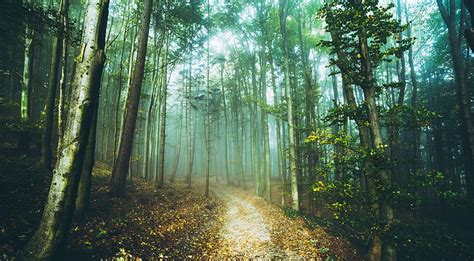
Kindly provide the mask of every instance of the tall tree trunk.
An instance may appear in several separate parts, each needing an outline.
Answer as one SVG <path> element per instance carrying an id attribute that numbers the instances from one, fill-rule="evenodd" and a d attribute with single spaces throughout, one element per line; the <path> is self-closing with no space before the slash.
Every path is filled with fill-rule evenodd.
<path id="1" fill-rule="evenodd" d="M 224 70 L 224 61 L 221 66 L 220 74 L 221 90 L 223 109 L 222 108 L 224 115 L 224 159 L 225 169 L 226 183 L 228 187 L 230 185 L 229 168 L 228 144 L 228 119 L 226 101 L 226 95 L 224 83 L 224 76 L 223 78 Z"/>
<path id="2" fill-rule="evenodd" d="M 278 160 L 279 174 L 281 182 L 281 205 L 284 207 L 286 203 L 285 201 L 286 187 L 286 163 L 284 150 L 284 146 L 282 140 L 282 126 L 280 116 L 276 115 L 276 125 L 277 147 L 277 154 Z M 272 87 L 274 95 L 274 102 L 275 106 L 279 106 L 281 97 L 276 84 L 273 60 L 273 55 L 271 51 L 269 54 L 269 59 L 271 74 Z M 267 48 L 270 50 L 272 48 Z"/>
<path id="3" fill-rule="evenodd" d="M 298 161 L 296 153 L 295 135 L 293 113 L 293 102 L 292 98 L 290 82 L 289 61 L 289 50 L 288 43 L 286 26 L 287 22 L 286 23 L 288 12 L 288 0 L 280 0 L 280 28 L 283 41 L 284 57 L 284 71 L 285 85 L 287 105 L 288 123 L 288 131 L 289 153 L 290 172 L 291 184 L 292 208 L 297 211 L 299 210 L 299 201 L 298 182 L 297 161 Z"/>
<path id="4" fill-rule="evenodd" d="M 89 131 L 93 116 L 93 102 L 99 94 L 100 82 L 105 61 L 105 35 L 107 23 L 109 0 L 89 0 L 87 9 L 85 29 L 83 34 L 82 45 L 84 51 L 79 58 L 77 64 L 77 73 L 72 84 L 73 90 L 70 106 L 66 123 L 63 145 L 59 152 L 57 161 L 53 173 L 53 178 L 40 224 L 38 228 L 22 253 L 19 259 L 26 260 L 50 260 L 54 258 L 59 248 L 65 241 L 72 219 L 77 190 L 85 154 Z"/>
<path id="5" fill-rule="evenodd" d="M 159 168 L 160 168 L 159 172 L 158 187 L 163 189 L 164 185 L 164 170 L 165 156 L 166 134 L 166 129 L 167 107 L 166 109 L 167 104 L 168 70 L 168 44 L 169 46 L 168 39 L 168 32 L 164 32 L 165 43 L 164 41 L 165 47 L 163 61 L 163 82 L 160 102 L 162 107 L 161 112 L 161 122 L 160 137 L 159 160 L 160 158 L 159 164 Z"/>
<path id="6" fill-rule="evenodd" d="M 187 138 L 186 145 L 187 145 L 186 150 L 186 159 L 185 178 L 189 188 L 191 186 L 191 179 L 193 162 L 192 158 L 194 153 L 193 148 L 193 134 L 192 107 L 192 66 L 192 50 L 190 47 L 189 54 L 189 72 L 187 88 L 186 94 L 187 100 L 188 98 L 186 109 L 186 133 Z M 198 128 L 194 125 L 194 129 Z"/>
<path id="7" fill-rule="evenodd" d="M 58 34 L 53 40 L 53 48 L 51 65 L 49 83 L 48 94 L 45 106 L 44 113 L 44 126 L 42 135 L 41 148 L 41 163 L 45 168 L 50 169 L 51 165 L 52 155 L 51 140 L 53 128 L 54 110 L 56 98 L 56 94 L 58 82 L 58 78 L 62 51 L 61 30 Z"/>
<path id="8" fill-rule="evenodd" d="M 68 34 L 64 33 L 62 40 L 61 66 L 61 74 L 59 84 L 58 110 L 57 120 L 58 136 L 58 149 L 60 149 L 62 145 L 63 137 L 65 131 L 66 109 L 65 111 L 66 95 L 66 87 L 68 80 L 67 68 L 68 64 Z M 67 30 L 68 26 L 69 14 L 69 0 L 62 0 L 64 5 L 63 4 L 62 17 L 61 15 L 62 22 L 62 26 L 63 30 Z M 80 56 L 83 56 L 84 48 L 81 48 L 81 52 Z M 73 67 L 75 72 L 77 72 L 77 65 Z M 73 74 L 75 78 L 75 73 Z M 70 84 L 70 89 L 72 86 Z"/>
<path id="9" fill-rule="evenodd" d="M 268 118 L 268 114 L 262 107 L 261 109 L 262 127 L 263 131 L 262 136 L 263 134 L 263 153 L 264 159 L 263 163 L 264 185 L 265 199 L 270 203 L 272 198 L 272 193 L 271 174 L 270 169 L 271 165 L 270 160 L 270 148 L 269 133 Z M 267 90 L 266 85 L 266 59 L 262 56 L 262 64 L 260 69 L 261 71 L 261 78 L 262 100 L 267 104 L 266 94 Z M 264 55 L 265 57 L 265 50 Z"/>
<path id="10" fill-rule="evenodd" d="M 183 127 L 183 113 L 184 107 L 185 107 L 183 103 L 181 103 L 181 112 L 178 124 L 176 125 L 178 129 L 176 146 L 175 151 L 175 159 L 171 173 L 170 179 L 170 183 L 174 183 L 176 178 L 177 171 L 179 164 L 181 152 L 182 131 Z"/>
<path id="11" fill-rule="evenodd" d="M 75 213 L 74 213 L 76 220 L 83 220 L 85 216 L 87 210 L 89 206 L 91 188 L 92 180 L 92 174 L 95 163 L 96 134 L 97 127 L 98 101 L 98 95 L 93 104 L 93 117 L 91 125 L 83 164 L 80 178 L 76 201 L 75 202 Z"/>
<path id="12" fill-rule="evenodd" d="M 133 143 L 134 134 L 137 117 L 142 84 L 144 73 L 145 60 L 146 56 L 148 40 L 148 36 L 150 24 L 152 7 L 153 0 L 147 0 L 145 3 L 144 17 L 143 18 L 137 55 L 133 79 L 129 87 L 129 93 L 127 97 L 127 107 L 120 144 L 119 152 L 115 166 L 114 166 L 110 183 L 110 194 L 116 196 L 121 196 L 125 195 L 125 188 L 127 175 L 129 166 Z"/>
<path id="13" fill-rule="evenodd" d="M 361 86 L 364 93 L 364 97 L 367 108 L 367 113 L 372 144 L 375 149 L 383 150 L 383 143 L 381 129 L 379 123 L 379 119 L 376 102 L 376 95 L 374 74 L 372 64 L 369 53 L 369 46 L 365 28 L 363 28 L 358 32 L 359 48 L 361 59 L 361 73 L 364 77 L 364 81 Z M 394 221 L 394 213 L 392 206 L 385 201 L 383 197 L 379 197 L 379 216 L 384 225 L 390 226 Z M 382 260 L 396 260 L 396 254 L 394 245 L 392 243 L 384 241 L 382 244 Z M 383 186 L 390 186 L 391 182 L 390 175 L 388 170 L 382 169 L 378 171 L 378 175 Z M 378 239 L 373 240 L 377 241 Z"/>
<path id="14" fill-rule="evenodd" d="M 120 134 L 121 115 L 120 114 L 121 104 L 120 100 L 122 95 L 123 71 L 123 67 L 124 69 L 123 63 L 126 43 L 128 30 L 124 31 L 121 53 L 119 63 L 120 63 L 118 76 L 119 78 L 118 85 L 115 89 L 114 95 L 115 99 L 114 105 L 115 105 L 114 117 L 113 140 L 113 144 L 112 167 L 115 166 L 116 161 L 117 157 Z M 131 66 L 132 57 L 134 52 L 134 46 L 135 32 L 132 32 L 132 37 L 131 48 L 129 56 L 130 66 Z M 127 25 L 130 20 L 130 15 L 127 15 Z"/>
<path id="15" fill-rule="evenodd" d="M 20 115 L 22 124 L 27 124 L 30 122 L 31 112 L 31 107 L 30 100 L 32 85 L 32 77 L 34 58 L 34 32 L 32 28 L 27 24 L 25 24 L 25 35 L 24 58 L 22 80 L 21 94 L 20 109 Z M 17 146 L 18 151 L 24 153 L 28 153 L 30 144 L 30 134 L 29 127 L 25 126 L 24 129 L 20 133 L 19 140 Z M 33 2 L 30 0 L 24 0 L 25 4 L 30 4 Z"/>
<path id="16" fill-rule="evenodd" d="M 305 121 L 306 136 L 309 136 L 313 130 L 317 128 L 315 105 L 315 98 L 311 68 L 308 61 L 309 52 L 306 48 L 303 37 L 303 27 L 301 19 L 302 19 L 300 10 L 298 10 L 297 18 L 298 28 L 298 37 L 300 48 L 300 57 L 302 64 L 303 76 L 305 80 L 306 89 L 305 96 L 306 107 L 305 108 Z M 313 143 L 306 144 L 306 151 L 307 175 L 310 186 L 316 182 L 317 178 L 316 168 L 319 163 L 319 156 L 317 144 Z M 314 202 L 311 192 L 308 192 L 308 211 L 311 213 Z M 321 207 L 316 203 L 316 215 L 320 216 Z"/>
<path id="17" fill-rule="evenodd" d="M 207 8 L 208 24 L 207 33 L 208 39 L 207 43 L 206 68 L 206 110 L 205 131 L 206 153 L 206 170 L 205 193 L 204 191 L 205 197 L 209 197 L 209 178 L 210 174 L 211 154 L 211 134 L 210 136 L 211 126 L 210 95 L 211 90 L 210 89 L 210 49 L 209 51 L 210 37 L 210 5 L 209 0 L 207 0 Z"/>
<path id="18" fill-rule="evenodd" d="M 156 109 L 157 104 L 156 99 L 158 95 L 157 84 L 159 76 L 160 59 L 161 51 L 163 45 L 161 40 L 159 49 L 154 51 L 154 57 L 153 61 L 154 65 L 154 71 L 151 84 L 152 92 L 147 112 L 145 128 L 145 149 L 144 158 L 145 156 L 144 165 L 145 179 L 149 180 L 151 176 L 151 170 L 154 162 L 154 157 L 152 157 L 152 145 L 154 142 L 152 134 L 156 126 L 150 122 L 154 119 L 153 111 Z M 155 37 L 154 47 L 156 48 L 158 45 L 157 37 Z M 158 35 L 158 31 L 155 27 L 155 35 Z M 165 37 L 160 37 L 163 39 Z"/>
<path id="19" fill-rule="evenodd" d="M 339 94 L 337 80 L 334 67 L 333 66 L 331 70 L 333 74 L 331 78 L 332 78 L 332 82 L 334 102 L 334 106 L 337 107 L 339 106 Z M 344 180 L 343 172 L 336 157 L 335 164 L 335 180 Z M 334 144 L 334 151 L 337 157 L 338 156 L 342 156 L 344 152 L 344 150 L 340 145 L 336 144 L 335 146 Z M 338 133 L 340 132 L 340 128 L 339 123 L 335 123 L 333 127 L 334 129 L 334 133 Z"/>
<path id="20" fill-rule="evenodd" d="M 414 109 L 418 109 L 418 90 L 417 77 L 415 69 L 413 49 L 411 45 L 408 51 L 408 60 L 410 68 L 410 76 L 412 87 L 411 105 Z M 416 127 L 412 131 L 412 141 L 413 151 L 412 158 L 413 156 L 412 165 L 412 171 L 417 171 L 421 166 L 420 143 L 420 138 L 421 132 L 420 128 Z M 412 36 L 412 27 L 409 21 L 409 15 L 408 10 L 407 3 L 405 3 L 405 18 L 408 25 L 407 32 L 407 37 L 409 40 Z"/>
<path id="21" fill-rule="evenodd" d="M 252 167 L 253 167 L 252 171 L 255 177 L 255 192 L 257 196 L 262 196 L 263 189 L 262 188 L 261 174 L 259 166 L 260 161 L 259 160 L 261 156 L 259 150 L 258 124 L 257 117 L 257 103 L 253 102 L 249 107 L 250 111 L 250 115 L 252 123 L 253 128 L 251 128 L 252 136 L 252 145 L 251 149 Z M 250 61 L 251 65 L 251 70 L 252 96 L 255 98 L 259 97 L 258 95 L 257 76 L 256 59 L 255 54 L 252 54 Z M 249 93 L 248 92 L 247 96 L 251 95 Z"/>
<path id="22" fill-rule="evenodd" d="M 471 95 L 468 87 L 462 54 L 457 36 L 456 27 L 456 7 L 455 0 L 449 0 L 449 14 L 444 5 L 442 0 L 437 0 L 438 6 L 444 21 L 447 26 L 450 49 L 452 60 L 456 86 L 461 124 L 461 135 L 464 160 L 467 191 L 468 196 L 470 199 L 474 199 L 474 124 L 472 120 L 471 107 Z"/>

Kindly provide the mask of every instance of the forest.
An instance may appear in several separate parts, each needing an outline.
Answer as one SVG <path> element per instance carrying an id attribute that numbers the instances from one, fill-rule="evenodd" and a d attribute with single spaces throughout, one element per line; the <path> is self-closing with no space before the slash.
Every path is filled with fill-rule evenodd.
<path id="1" fill-rule="evenodd" d="M 18 0 L 0 0 L 0 260 L 278 259 L 283 260 L 474 260 L 474 0 Z"/>

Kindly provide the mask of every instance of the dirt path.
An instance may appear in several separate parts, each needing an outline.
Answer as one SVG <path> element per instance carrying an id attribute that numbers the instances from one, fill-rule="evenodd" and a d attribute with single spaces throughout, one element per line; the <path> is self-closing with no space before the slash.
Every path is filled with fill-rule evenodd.
<path id="1" fill-rule="evenodd" d="M 317 258 L 319 256 L 318 251 L 315 245 L 315 241 L 311 236 L 309 231 L 305 228 L 303 223 L 285 216 L 281 209 L 275 206 L 269 204 L 262 199 L 253 196 L 249 193 L 238 189 L 217 187 L 212 190 L 218 198 L 225 202 L 226 208 L 223 224 L 220 234 L 222 240 L 218 255 L 227 257 L 266 258 Z"/>

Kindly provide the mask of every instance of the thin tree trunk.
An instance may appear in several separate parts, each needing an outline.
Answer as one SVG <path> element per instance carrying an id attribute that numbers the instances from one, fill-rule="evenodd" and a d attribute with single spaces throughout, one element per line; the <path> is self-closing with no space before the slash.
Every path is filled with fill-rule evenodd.
<path id="1" fill-rule="evenodd" d="M 75 203 L 75 213 L 74 213 L 76 220 L 84 220 L 89 205 L 92 180 L 92 174 L 95 163 L 96 134 L 97 127 L 98 101 L 98 95 L 96 101 L 94 101 L 93 109 L 93 117 L 90 129 L 83 165 L 78 188 L 77 197 Z"/>
<path id="2" fill-rule="evenodd" d="M 207 92 L 206 101 L 206 110 L 205 131 L 206 153 L 206 174 L 205 191 L 204 193 L 205 197 L 209 197 L 209 178 L 210 174 L 211 154 L 211 143 L 210 139 L 211 123 L 210 98 L 210 52 L 209 48 L 210 40 L 210 28 L 208 27 L 207 30 L 208 42 L 207 40 L 206 71 L 206 94 Z M 207 0 L 207 14 L 209 20 L 210 18 L 210 5 L 209 0 Z M 208 26 L 211 25 L 210 24 L 208 20 Z"/>
<path id="3" fill-rule="evenodd" d="M 280 116 L 276 115 L 276 124 L 277 146 L 277 154 L 278 160 L 279 174 L 281 181 L 281 203 L 283 207 L 285 206 L 286 202 L 285 203 L 286 183 L 286 163 L 284 150 L 284 146 L 282 142 L 281 134 L 282 130 L 282 126 Z M 276 84 L 273 60 L 273 55 L 271 51 L 269 54 L 270 61 L 269 59 L 271 73 L 271 77 L 272 85 L 274 96 L 274 102 L 275 106 L 279 106 L 280 102 L 280 92 L 279 92 Z M 271 50 L 271 48 L 268 49 Z"/>
<path id="4" fill-rule="evenodd" d="M 58 82 L 58 77 L 59 73 L 62 48 L 61 32 L 59 32 L 57 36 L 53 39 L 53 46 L 52 59 L 50 73 L 48 93 L 47 99 L 44 111 L 44 127 L 42 135 L 41 150 L 41 163 L 45 168 L 50 169 L 51 167 L 52 154 L 51 141 L 53 126 L 54 110 L 56 98 L 56 94 Z"/>
<path id="5" fill-rule="evenodd" d="M 188 187 L 191 187 L 192 182 L 191 180 L 193 161 L 193 153 L 194 155 L 193 146 L 193 133 L 192 109 L 192 99 L 193 101 L 192 92 L 192 49 L 190 49 L 189 54 L 190 58 L 189 59 L 189 75 L 186 95 L 188 100 L 187 104 L 186 117 L 186 123 L 187 143 L 186 160 L 185 177 Z M 194 125 L 194 129 L 198 128 Z"/>
<path id="6" fill-rule="evenodd" d="M 31 112 L 31 100 L 32 78 L 34 58 L 34 32 L 32 28 L 27 24 L 25 24 L 25 35 L 24 58 L 22 80 L 21 92 L 20 111 L 20 115 L 22 124 L 27 124 L 30 122 Z M 18 151 L 24 153 L 28 153 L 30 144 L 30 132 L 26 126 L 24 128 L 20 133 L 19 139 L 17 147 Z M 31 0 L 23 0 L 27 4 L 32 4 Z"/>
<path id="7" fill-rule="evenodd" d="M 119 75 L 119 82 L 118 89 L 116 95 L 117 98 L 116 103 L 115 115 L 114 138 L 114 146 L 113 167 L 115 166 L 118 155 L 119 148 L 123 122 L 123 115 L 119 114 L 122 108 L 121 104 L 122 90 L 123 74 L 122 76 L 124 66 L 120 66 Z M 132 27 L 132 31 L 130 43 L 130 51 L 128 57 L 128 65 L 127 76 L 128 74 L 127 82 L 127 86 L 130 86 L 133 75 L 132 76 L 133 70 L 133 57 L 136 51 L 135 47 L 135 42 L 137 31 L 138 24 Z M 125 45 L 127 34 L 127 30 L 124 34 L 121 56 L 120 61 L 122 64 L 125 47 Z M 131 17 L 127 16 L 127 21 L 129 21 Z"/>
<path id="8" fill-rule="evenodd" d="M 221 91 L 223 107 L 224 119 L 224 159 L 225 169 L 226 183 L 228 187 L 230 185 L 229 168 L 228 146 L 228 118 L 227 111 L 225 90 L 223 72 L 224 74 L 224 63 L 222 63 L 221 72 L 220 70 Z"/>
<path id="9" fill-rule="evenodd" d="M 180 117 L 179 122 L 177 125 L 178 130 L 176 146 L 175 151 L 175 159 L 171 173 L 170 179 L 170 183 L 174 183 L 174 182 L 176 178 L 177 171 L 179 164 L 180 157 L 181 151 L 182 131 L 183 127 L 183 115 L 184 105 L 182 102 L 181 107 L 181 113 Z"/>
<path id="10" fill-rule="evenodd" d="M 148 36 L 150 24 L 152 7 L 153 0 L 147 0 L 145 3 L 145 8 L 140 37 L 133 79 L 129 88 L 129 94 L 127 98 L 127 107 L 120 144 L 119 152 L 115 166 L 114 166 L 110 183 L 110 194 L 116 196 L 124 196 L 127 175 L 129 167 L 130 159 L 133 143 L 134 134 L 138 110 L 144 71 L 145 61 L 148 42 Z"/>
<path id="11" fill-rule="evenodd" d="M 408 60 L 410 68 L 410 76 L 412 87 L 411 106 L 416 110 L 418 106 L 418 90 L 417 77 L 415 69 L 413 49 L 411 45 L 408 51 Z M 420 138 L 421 132 L 420 128 L 416 127 L 412 130 L 413 148 L 413 171 L 417 171 L 421 166 L 420 143 Z M 405 2 L 405 18 L 408 25 L 407 32 L 407 37 L 409 40 L 412 36 L 412 27 L 409 21 L 409 15 L 407 5 Z"/>
<path id="12" fill-rule="evenodd" d="M 65 127 L 66 113 L 65 109 L 66 93 L 66 86 L 68 81 L 67 77 L 68 55 L 68 37 L 67 33 L 64 33 L 62 40 L 61 66 L 61 74 L 59 84 L 58 110 L 57 120 L 58 136 L 58 144 L 57 148 L 60 149 L 62 145 L 63 138 L 62 138 L 65 131 Z M 68 27 L 69 13 L 69 0 L 62 0 L 63 4 L 62 15 L 61 14 L 62 24 L 63 30 Z M 80 56 L 84 57 L 83 56 L 85 51 L 83 46 Z M 78 67 L 77 64 L 74 67 L 74 71 L 76 72 Z M 69 86 L 72 87 L 72 84 Z"/>
<path id="13" fill-rule="evenodd" d="M 285 85 L 287 105 L 288 123 L 288 131 L 289 153 L 290 170 L 291 186 L 292 204 L 292 208 L 297 211 L 299 210 L 299 203 L 298 180 L 297 161 L 298 161 L 296 153 L 295 135 L 293 113 L 293 102 L 291 93 L 289 65 L 289 50 L 288 43 L 286 26 L 286 22 L 288 11 L 288 0 L 280 0 L 280 28 L 283 41 L 284 55 L 284 71 Z"/>
<path id="14" fill-rule="evenodd" d="M 159 154 L 160 152 L 159 159 L 160 157 L 159 168 L 160 168 L 159 172 L 158 187 L 163 189 L 164 185 L 164 170 L 165 156 L 166 134 L 166 129 L 167 107 L 166 109 L 167 103 L 167 88 L 168 83 L 167 79 L 168 75 L 168 32 L 164 31 L 165 44 L 163 63 L 163 81 L 160 106 L 162 106 L 161 115 L 160 143 Z"/>

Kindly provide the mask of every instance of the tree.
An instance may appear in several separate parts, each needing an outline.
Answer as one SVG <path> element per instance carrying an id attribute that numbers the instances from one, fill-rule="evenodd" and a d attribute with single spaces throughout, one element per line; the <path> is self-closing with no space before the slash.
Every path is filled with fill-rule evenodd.
<path id="1" fill-rule="evenodd" d="M 130 160 L 136 123 L 142 84 L 144 73 L 144 68 L 148 42 L 148 36 L 150 24 L 152 7 L 153 0 L 147 0 L 145 3 L 144 15 L 142 23 L 135 67 L 132 80 L 129 86 L 129 92 L 127 98 L 125 119 L 124 120 L 118 156 L 112 172 L 110 183 L 110 193 L 115 196 L 124 196 L 126 181 Z"/>
<path id="2" fill-rule="evenodd" d="M 392 181 L 391 170 L 388 165 L 382 133 L 382 126 L 380 120 L 381 115 L 376 100 L 378 96 L 378 87 L 375 75 L 375 69 L 385 60 L 390 59 L 394 56 L 399 57 L 411 44 L 411 39 L 398 39 L 395 47 L 384 50 L 383 46 L 387 44 L 389 38 L 397 38 L 404 29 L 392 16 L 388 11 L 393 5 L 386 7 L 380 7 L 377 1 L 353 0 L 349 1 L 336 1 L 326 5 L 323 11 L 323 15 L 326 20 L 327 25 L 326 29 L 331 33 L 332 41 L 322 43 L 331 48 L 331 52 L 337 55 L 337 59 L 331 62 L 338 66 L 342 74 L 344 95 L 351 109 L 355 109 L 350 115 L 357 115 L 357 109 L 351 85 L 357 85 L 362 89 L 364 102 L 363 107 L 364 114 L 362 120 L 358 117 L 353 117 L 358 126 L 361 143 L 364 149 L 369 149 L 370 155 L 380 155 L 373 159 L 369 158 L 364 162 L 369 195 L 372 197 L 375 213 L 382 224 L 388 227 L 392 226 L 394 222 L 394 208 L 385 194 L 390 189 Z M 383 241 L 379 231 L 373 235 L 372 242 L 369 252 L 369 260 L 396 260 L 395 246 L 390 242 Z"/>
<path id="3" fill-rule="evenodd" d="M 471 94 L 467 82 L 467 75 L 464 66 L 464 61 L 460 47 L 457 29 L 456 28 L 456 0 L 448 0 L 449 8 L 447 9 L 442 0 L 437 0 L 437 4 L 445 25 L 447 26 L 450 50 L 450 53 L 452 60 L 453 71 L 456 85 L 456 91 L 458 102 L 461 125 L 461 130 L 462 146 L 464 157 L 465 172 L 468 198 L 474 199 L 474 125 L 471 110 Z M 469 10 L 472 10 L 472 3 L 466 5 L 471 6 Z"/>
<path id="4" fill-rule="evenodd" d="M 107 23 L 109 0 L 89 0 L 87 10 L 81 48 L 81 54 L 76 65 L 76 75 L 72 84 L 72 96 L 65 129 L 63 145 L 60 149 L 55 167 L 53 171 L 53 177 L 47 200 L 39 227 L 21 254 L 19 259 L 30 260 L 50 260 L 54 258 L 65 241 L 72 220 L 78 185 L 82 169 L 90 127 L 93 119 L 93 102 L 99 94 L 100 83 L 105 57 L 104 51 L 105 45 L 105 33 Z"/>
<path id="5" fill-rule="evenodd" d="M 209 48 L 210 40 L 207 41 L 206 62 L 206 108 L 205 131 L 206 155 L 206 169 L 205 190 L 204 195 L 209 198 L 209 178 L 210 174 L 211 154 L 211 124 L 210 91 L 211 93 L 210 84 L 210 55 Z M 207 0 L 207 21 L 208 19 L 207 31 L 208 39 L 210 35 L 210 4 L 209 0 Z"/>
<path id="6" fill-rule="evenodd" d="M 167 110 L 166 106 L 167 106 L 168 78 L 168 49 L 169 47 L 168 32 L 165 30 L 164 35 L 165 40 L 164 41 L 165 47 L 164 54 L 163 83 L 160 101 L 162 107 L 161 112 L 162 113 L 161 118 L 160 138 L 159 153 L 160 151 L 159 159 L 160 157 L 159 165 L 160 171 L 159 169 L 158 187 L 163 189 L 164 185 L 164 172 L 165 158 L 165 154 L 166 134 Z"/>
<path id="7" fill-rule="evenodd" d="M 464 0 L 464 3 L 467 8 L 468 12 L 469 11 L 471 18 L 471 28 L 466 28 L 464 34 L 467 41 L 473 53 L 474 51 L 474 2 L 471 0 Z"/>
<path id="8" fill-rule="evenodd" d="M 286 95 L 287 108 L 288 120 L 288 135 L 289 153 L 290 173 L 291 185 L 292 207 L 295 210 L 299 211 L 298 175 L 297 160 L 295 137 L 294 123 L 293 116 L 293 102 L 290 88 L 290 84 L 289 57 L 289 52 L 287 35 L 286 24 L 287 26 L 288 6 L 288 0 L 280 0 L 280 27 L 282 38 L 282 42 L 284 53 L 284 76 Z"/>
<path id="9" fill-rule="evenodd" d="M 41 162 L 43 166 L 49 169 L 51 166 L 51 155 L 52 157 L 51 141 L 54 116 L 54 110 L 56 99 L 56 94 L 59 81 L 59 76 L 67 68 L 64 60 L 68 57 L 63 58 L 63 54 L 67 54 L 67 52 L 63 52 L 63 49 L 67 50 L 67 46 L 63 47 L 63 45 L 68 43 L 63 39 L 66 39 L 67 29 L 67 23 L 69 8 L 69 0 L 62 0 L 60 7 L 60 15 L 62 22 L 62 27 L 58 29 L 57 35 L 53 41 L 53 50 L 51 62 L 51 66 L 49 84 L 48 94 L 44 112 L 44 127 L 42 135 L 41 156 Z"/>
<path id="10" fill-rule="evenodd" d="M 30 143 L 30 133 L 27 126 L 30 122 L 31 106 L 30 95 L 31 97 L 31 88 L 34 58 L 34 36 L 35 38 L 34 31 L 29 24 L 25 24 L 24 44 L 24 58 L 22 80 L 21 94 L 20 109 L 20 115 L 24 130 L 20 134 L 18 145 L 18 150 L 22 152 L 28 152 Z M 33 2 L 30 0 L 24 0 L 24 4 L 30 4 Z"/>

